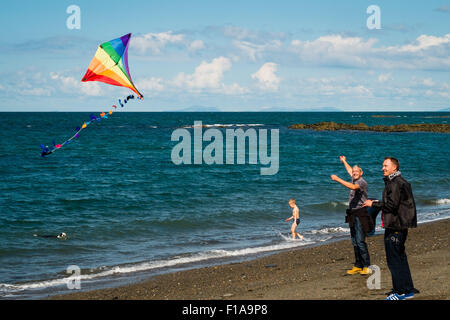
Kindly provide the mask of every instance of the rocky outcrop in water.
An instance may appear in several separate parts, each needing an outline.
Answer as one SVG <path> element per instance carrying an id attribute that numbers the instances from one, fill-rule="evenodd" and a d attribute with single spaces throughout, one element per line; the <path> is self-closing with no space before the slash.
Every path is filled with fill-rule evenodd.
<path id="1" fill-rule="evenodd" d="M 355 124 L 350 124 L 331 122 L 321 122 L 313 124 L 295 124 L 288 127 L 291 129 L 307 129 L 319 131 L 327 131 L 350 130 L 365 131 L 388 132 L 431 132 L 450 133 L 450 124 L 409 124 L 387 125 L 379 125 L 369 126 L 363 123 Z"/>

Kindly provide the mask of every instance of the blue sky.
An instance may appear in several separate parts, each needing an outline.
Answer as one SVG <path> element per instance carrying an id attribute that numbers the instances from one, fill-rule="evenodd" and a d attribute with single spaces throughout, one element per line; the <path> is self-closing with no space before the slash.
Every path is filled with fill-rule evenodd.
<path id="1" fill-rule="evenodd" d="M 314 110 L 333 107 L 346 111 L 432 111 L 450 108 L 450 2 L 442 1 L 222 1 L 90 1 L 30 1 L 3 3 L 0 15 L 2 37 L 0 56 L 0 111 L 99 111 L 108 107 L 120 97 L 129 93 L 126 89 L 93 82 L 87 83 L 80 82 L 99 44 L 130 32 L 134 34 L 129 49 L 130 71 L 135 84 L 145 97 L 144 101 L 127 106 L 129 111 L 173 111 L 195 106 L 213 107 L 223 111 Z M 67 29 L 66 22 L 70 15 L 65 11 L 71 4 L 80 7 L 81 29 Z M 370 15 L 365 11 L 370 4 L 380 7 L 381 29 L 368 29 L 366 22 Z"/>

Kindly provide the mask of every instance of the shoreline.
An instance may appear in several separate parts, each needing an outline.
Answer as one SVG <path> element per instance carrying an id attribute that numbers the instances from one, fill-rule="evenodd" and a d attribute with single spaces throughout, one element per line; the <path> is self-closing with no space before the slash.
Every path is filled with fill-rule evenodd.
<path id="1" fill-rule="evenodd" d="M 230 263 L 156 275 L 140 282 L 116 287 L 51 296 L 48 298 L 54 300 L 129 300 L 217 300 L 224 299 L 255 300 L 262 299 L 273 300 L 312 299 L 331 300 L 335 299 L 364 300 L 377 300 L 384 299 L 385 293 L 391 290 L 391 276 L 386 264 L 383 234 L 367 238 L 372 265 L 379 265 L 381 274 L 381 289 L 368 290 L 366 283 L 368 276 L 348 275 L 344 271 L 351 268 L 354 260 L 353 250 L 350 238 L 316 246 L 295 248 L 246 261 Z M 450 218 L 432 222 L 419 224 L 418 228 L 410 229 L 406 245 L 406 249 L 415 287 L 422 293 L 416 294 L 415 299 L 428 299 L 449 300 L 450 259 L 449 240 Z"/>

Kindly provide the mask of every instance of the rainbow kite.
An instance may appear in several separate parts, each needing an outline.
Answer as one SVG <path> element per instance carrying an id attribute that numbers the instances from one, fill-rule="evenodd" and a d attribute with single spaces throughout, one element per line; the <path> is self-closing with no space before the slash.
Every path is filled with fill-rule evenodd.
<path id="1" fill-rule="evenodd" d="M 130 33 L 121 37 L 104 43 L 99 46 L 94 57 L 91 62 L 86 73 L 82 79 L 83 82 L 90 81 L 95 81 L 104 82 L 113 85 L 127 87 L 136 93 L 141 100 L 143 97 L 133 84 L 130 74 L 128 64 L 128 46 L 131 35 Z"/>
<path id="2" fill-rule="evenodd" d="M 142 101 L 143 96 L 135 87 L 131 79 L 128 64 L 128 45 L 131 33 L 121 37 L 104 43 L 99 46 L 95 55 L 90 64 L 86 73 L 81 81 L 97 81 L 119 86 L 127 87 L 136 93 Z M 117 106 L 113 105 L 109 112 L 103 112 L 97 117 L 93 114 L 90 115 L 90 120 L 75 128 L 76 133 L 70 138 L 61 144 L 57 144 L 53 140 L 53 149 L 41 144 L 41 156 L 44 157 L 63 147 L 79 137 L 79 133 L 89 125 L 94 122 L 100 122 L 101 119 L 106 119 L 116 110 Z M 130 99 L 134 99 L 134 95 L 129 95 L 122 101 L 121 99 L 117 100 L 122 108 Z"/>

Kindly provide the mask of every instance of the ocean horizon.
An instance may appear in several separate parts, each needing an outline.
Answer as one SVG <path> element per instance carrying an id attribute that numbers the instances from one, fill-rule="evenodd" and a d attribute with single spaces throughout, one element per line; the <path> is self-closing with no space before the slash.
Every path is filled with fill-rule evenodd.
<path id="1" fill-rule="evenodd" d="M 338 109 L 334 110 L 324 109 L 325 110 L 317 109 L 291 109 L 281 110 L 277 108 L 272 108 L 264 110 L 254 110 L 232 111 L 216 109 L 209 111 L 200 109 L 198 110 L 193 110 L 189 111 L 185 109 L 165 110 L 131 110 L 123 111 L 123 113 L 198 113 L 287 113 L 285 112 L 292 113 L 355 113 L 355 111 L 349 110 L 342 110 Z M 450 111 L 448 107 L 443 109 L 438 109 L 433 111 L 423 110 L 401 110 L 391 111 L 373 110 L 359 111 L 356 113 L 366 114 L 364 113 L 377 114 L 387 114 L 420 113 L 449 113 Z M 55 110 L 51 111 L 47 110 L 2 110 L 0 113 L 72 113 L 100 112 L 105 109 L 98 108 L 96 111 L 94 107 L 92 110 Z"/>

